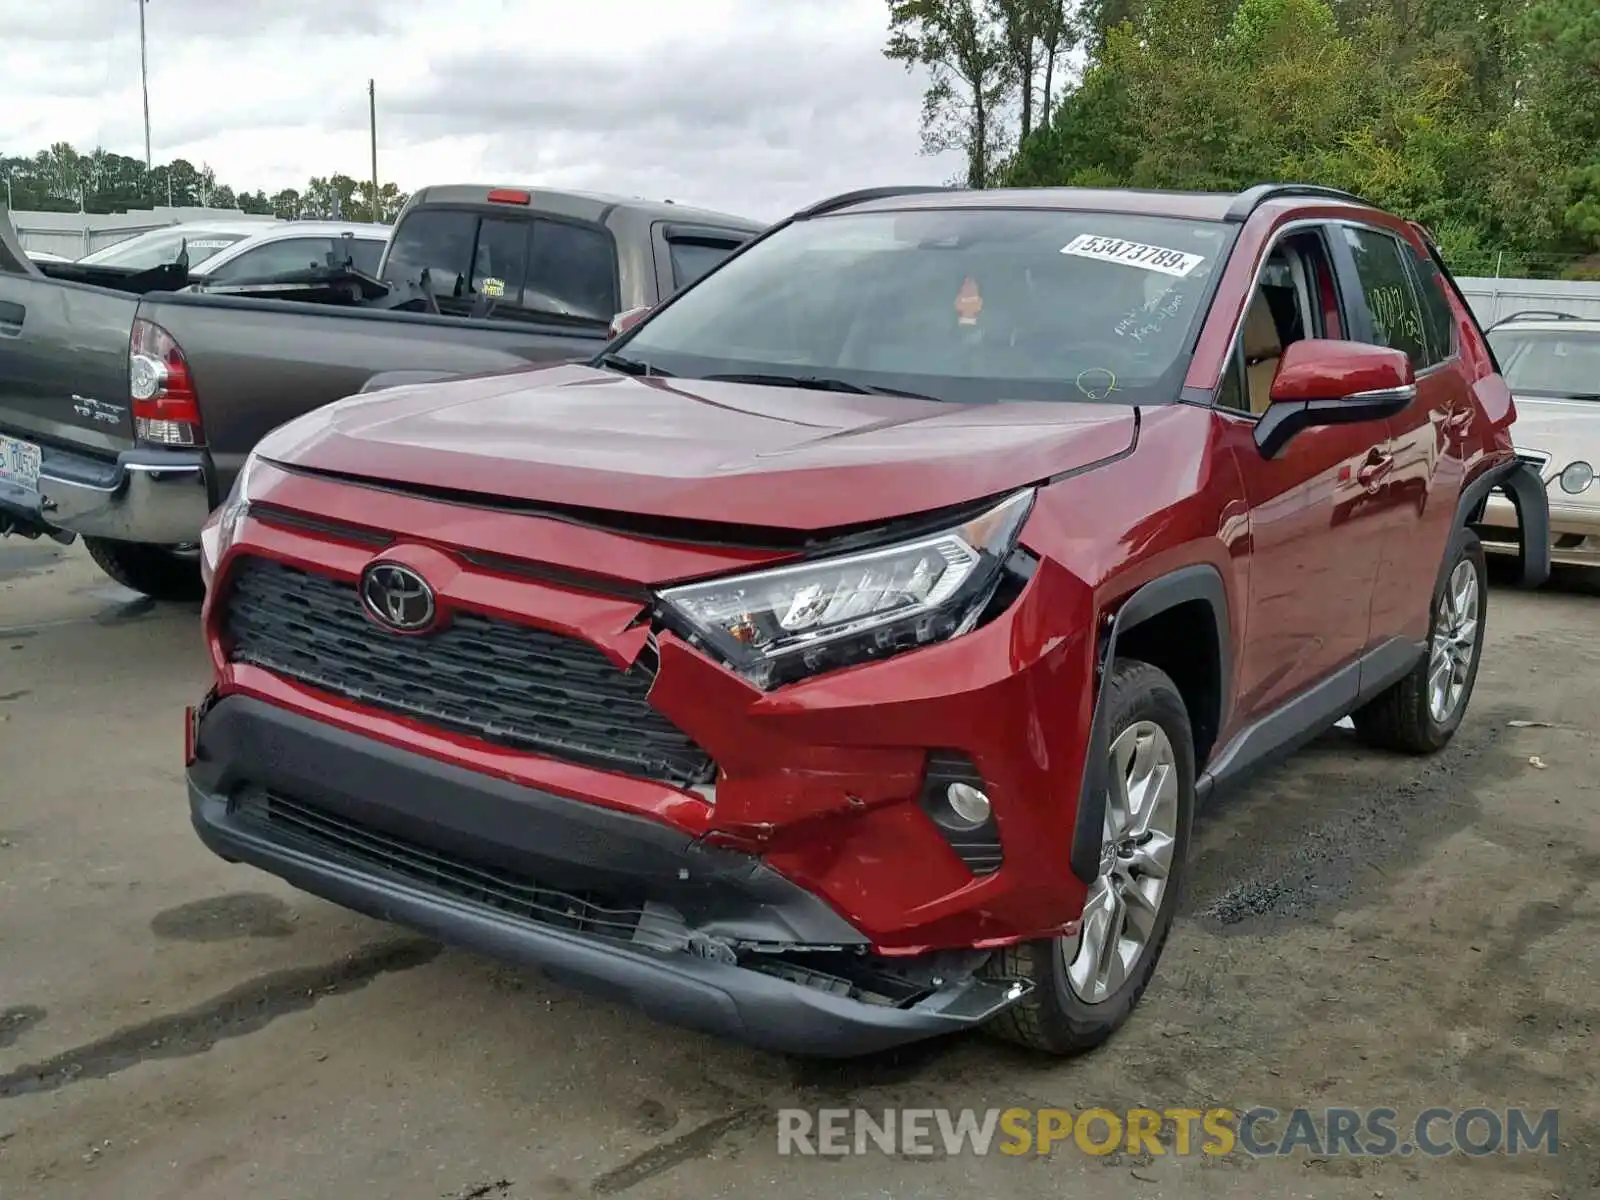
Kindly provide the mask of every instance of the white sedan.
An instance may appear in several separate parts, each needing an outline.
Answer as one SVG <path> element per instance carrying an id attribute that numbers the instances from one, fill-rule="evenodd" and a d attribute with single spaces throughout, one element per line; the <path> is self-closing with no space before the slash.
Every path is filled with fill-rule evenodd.
<path id="1" fill-rule="evenodd" d="M 1559 313 L 1522 313 L 1496 323 L 1487 334 L 1518 407 L 1515 434 L 1519 454 L 1538 465 L 1549 492 L 1553 563 L 1581 566 L 1600 566 L 1600 486 L 1594 481 L 1600 460 L 1600 320 Z M 1517 520 L 1510 500 L 1497 494 L 1489 500 L 1483 520 L 1484 548 L 1489 552 L 1515 553 Z"/>
<path id="2" fill-rule="evenodd" d="M 387 226 L 348 222 L 220 219 L 155 229 L 100 249 L 79 260 L 83 265 L 145 270 L 175 261 L 180 251 L 187 253 L 191 282 L 222 283 L 262 279 L 306 268 L 343 249 L 342 237 L 350 235 L 349 249 L 357 268 L 368 274 L 375 274 L 390 232 Z"/>

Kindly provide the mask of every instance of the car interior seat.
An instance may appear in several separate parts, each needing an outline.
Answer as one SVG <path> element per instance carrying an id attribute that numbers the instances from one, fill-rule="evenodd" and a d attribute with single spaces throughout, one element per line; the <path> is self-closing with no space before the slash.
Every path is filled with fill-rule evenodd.
<path id="1" fill-rule="evenodd" d="M 1269 302 L 1263 289 L 1257 289 L 1247 313 L 1242 335 L 1242 347 L 1247 375 L 1250 410 L 1257 416 L 1265 411 L 1270 401 L 1270 391 L 1278 369 L 1283 351 L 1281 336 Z"/>

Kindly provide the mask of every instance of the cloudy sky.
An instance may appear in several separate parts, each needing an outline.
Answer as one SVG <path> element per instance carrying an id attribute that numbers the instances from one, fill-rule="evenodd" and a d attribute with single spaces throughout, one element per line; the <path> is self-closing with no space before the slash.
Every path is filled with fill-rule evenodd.
<path id="1" fill-rule="evenodd" d="M 673 199 L 768 219 L 832 192 L 885 183 L 943 182 L 959 165 L 922 156 L 917 132 L 922 80 L 881 57 L 887 7 L 882 0 L 273 0 L 147 0 L 152 143 L 157 162 L 179 156 L 213 167 L 220 182 L 248 190 L 302 186 L 310 175 L 369 173 L 366 80 L 376 78 L 380 176 L 408 190 L 429 182 L 525 182 Z M 56 141 L 143 156 L 137 0 L 0 0 L 0 150 L 31 153 Z"/>

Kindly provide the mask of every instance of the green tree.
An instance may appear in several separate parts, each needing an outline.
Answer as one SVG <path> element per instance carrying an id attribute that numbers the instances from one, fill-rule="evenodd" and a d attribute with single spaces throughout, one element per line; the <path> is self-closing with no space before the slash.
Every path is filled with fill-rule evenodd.
<path id="1" fill-rule="evenodd" d="M 205 206 L 287 218 L 333 215 L 337 210 L 345 219 L 393 223 L 408 197 L 392 182 L 380 184 L 375 204 L 370 183 L 339 174 L 309 181 L 305 192 L 287 188 L 269 197 L 264 191 L 244 192 L 218 180 L 212 168 L 179 159 L 147 169 L 142 160 L 97 147 L 85 155 L 66 143 L 29 155 L 0 153 L 0 199 L 16 211 L 79 211 L 107 213 L 167 206 Z"/>
<path id="2" fill-rule="evenodd" d="M 1267 179 L 1303 180 L 1340 186 L 1425 222 L 1467 270 L 1498 260 L 1507 272 L 1546 272 L 1600 250 L 1600 7 L 1591 0 L 1088 0 L 1081 15 L 1088 53 L 1084 77 L 994 171 L 1000 181 L 1022 185 L 1079 184 L 1231 190 Z"/>
<path id="3" fill-rule="evenodd" d="M 924 150 L 932 154 L 960 148 L 967 157 L 965 183 L 971 187 L 985 187 L 989 181 L 993 164 L 1005 148 L 1003 110 L 1017 79 L 1000 34 L 980 0 L 888 0 L 890 33 L 884 52 L 889 59 L 903 63 L 908 71 L 918 66 L 928 69 L 931 81 L 923 99 L 922 130 Z"/>

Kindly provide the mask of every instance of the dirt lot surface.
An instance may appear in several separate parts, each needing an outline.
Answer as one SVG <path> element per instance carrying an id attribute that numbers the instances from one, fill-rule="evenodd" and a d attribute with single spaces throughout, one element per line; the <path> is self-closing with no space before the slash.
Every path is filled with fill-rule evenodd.
<path id="1" fill-rule="evenodd" d="M 1543 1200 L 1600 1196 L 1600 721 L 1600 581 L 1568 576 L 1541 594 L 1493 591 L 1489 647 L 1469 720 L 1449 751 L 1432 761 L 1370 755 L 1339 731 L 1217 804 L 1203 817 L 1188 904 L 1143 1007 L 1109 1048 L 1074 1062 L 1039 1062 L 978 1037 L 862 1062 L 822 1065 L 764 1055 L 664 1027 L 479 957 L 439 948 L 216 860 L 191 835 L 181 780 L 181 713 L 207 679 L 194 610 L 150 605 L 106 583 L 78 549 L 0 542 L 0 1197 L 17 1198 L 383 1197 L 387 1200 L 506 1200 L 624 1194 L 632 1200 L 677 1197 L 1285 1197 Z M 774 1112 L 781 1107 L 1247 1107 L 1391 1106 L 1406 1117 L 1430 1106 L 1560 1108 L 1557 1157 L 1089 1156 L 1065 1146 L 1048 1157 L 804 1158 L 779 1156 Z"/>

